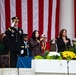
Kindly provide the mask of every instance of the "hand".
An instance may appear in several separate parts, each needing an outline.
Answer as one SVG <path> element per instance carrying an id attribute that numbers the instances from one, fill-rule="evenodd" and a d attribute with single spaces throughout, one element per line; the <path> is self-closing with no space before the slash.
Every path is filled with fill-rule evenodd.
<path id="1" fill-rule="evenodd" d="M 28 48 L 26 45 L 25 48 Z"/>
<path id="2" fill-rule="evenodd" d="M 65 44 L 68 43 L 68 40 L 64 40 Z"/>
<path id="3" fill-rule="evenodd" d="M 25 48 L 29 48 L 29 45 L 28 45 L 26 46 L 25 47 Z"/>
<path id="4" fill-rule="evenodd" d="M 20 54 L 23 54 L 24 52 L 24 50 L 21 50 Z"/>
<path id="5" fill-rule="evenodd" d="M 27 48 L 29 48 L 29 45 L 27 45 Z"/>
<path id="6" fill-rule="evenodd" d="M 38 40 L 36 41 L 40 43 L 40 41 Z"/>
<path id="7" fill-rule="evenodd" d="M 45 38 L 40 38 L 40 41 L 43 41 L 44 39 Z"/>

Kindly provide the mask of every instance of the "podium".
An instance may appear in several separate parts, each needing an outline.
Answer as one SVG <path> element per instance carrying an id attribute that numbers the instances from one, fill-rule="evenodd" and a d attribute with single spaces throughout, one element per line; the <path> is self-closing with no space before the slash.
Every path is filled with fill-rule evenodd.
<path id="1" fill-rule="evenodd" d="M 31 62 L 33 58 L 34 57 L 29 57 L 25 56 L 27 57 L 18 57 L 17 64 L 17 68 L 31 68 Z"/>
<path id="2" fill-rule="evenodd" d="M 43 59 L 36 59 L 32 60 L 32 69 L 36 72 L 49 73 L 69 73 L 67 72 L 72 73 L 76 73 L 76 68 L 75 70 L 76 66 L 76 60 L 70 60 L 67 64 L 67 60 L 57 60 Z M 69 69 L 68 67 L 69 65 Z"/>

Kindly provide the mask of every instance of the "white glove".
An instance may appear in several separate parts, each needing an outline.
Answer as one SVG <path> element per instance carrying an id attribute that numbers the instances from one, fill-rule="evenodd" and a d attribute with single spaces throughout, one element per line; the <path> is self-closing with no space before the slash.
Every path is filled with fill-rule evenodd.
<path id="1" fill-rule="evenodd" d="M 11 26 L 12 27 L 14 27 L 15 22 L 13 22 Z"/>
<path id="2" fill-rule="evenodd" d="M 21 50 L 20 54 L 23 54 L 24 52 L 24 50 Z"/>

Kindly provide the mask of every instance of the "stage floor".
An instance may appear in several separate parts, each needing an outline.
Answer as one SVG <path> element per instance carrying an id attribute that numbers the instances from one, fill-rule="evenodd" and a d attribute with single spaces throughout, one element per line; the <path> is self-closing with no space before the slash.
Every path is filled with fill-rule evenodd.
<path id="1" fill-rule="evenodd" d="M 47 72 L 49 73 L 38 72 L 34 72 L 33 69 L 27 68 L 0 68 L 0 75 L 76 75 L 76 73 L 69 73 L 71 74 L 63 73 L 51 73 Z"/>

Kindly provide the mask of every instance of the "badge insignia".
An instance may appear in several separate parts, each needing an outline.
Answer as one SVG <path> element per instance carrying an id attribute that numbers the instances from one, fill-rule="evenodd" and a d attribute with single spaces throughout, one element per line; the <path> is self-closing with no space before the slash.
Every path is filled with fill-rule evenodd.
<path id="1" fill-rule="evenodd" d="M 14 34 L 11 34 L 11 36 L 14 36 Z"/>
<path id="2" fill-rule="evenodd" d="M 22 34 L 22 31 L 20 29 L 19 33 Z"/>

